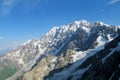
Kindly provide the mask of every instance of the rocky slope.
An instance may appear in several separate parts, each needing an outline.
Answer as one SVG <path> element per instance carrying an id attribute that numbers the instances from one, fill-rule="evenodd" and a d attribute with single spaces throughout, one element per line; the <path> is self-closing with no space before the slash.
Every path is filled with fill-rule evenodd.
<path id="1" fill-rule="evenodd" d="M 120 74 L 120 35 L 113 40 L 105 45 L 103 49 L 99 50 L 98 48 L 93 50 L 90 50 L 86 52 L 81 53 L 80 51 L 79 54 L 81 56 L 76 56 L 79 57 L 79 60 L 73 63 L 65 65 L 63 64 L 66 64 L 66 59 L 68 60 L 67 62 L 71 61 L 72 60 L 71 57 L 67 58 L 65 57 L 60 59 L 63 59 L 63 61 L 59 60 L 61 61 L 56 62 L 56 57 L 47 56 L 47 57 L 42 59 L 37 66 L 30 71 L 24 74 L 22 78 L 22 80 L 44 80 L 42 79 L 47 80 L 119 80 Z M 71 53 L 75 56 L 74 52 L 69 51 L 65 54 L 70 55 Z M 60 65 L 60 67 L 56 66 L 59 65 Z"/>
<path id="2" fill-rule="evenodd" d="M 85 72 L 92 67 L 92 64 L 88 64 L 90 63 L 85 61 L 90 58 L 94 55 L 96 55 L 100 50 L 104 49 L 105 42 L 106 43 L 108 43 L 115 38 L 118 34 L 119 26 L 113 26 L 102 23 L 104 22 L 99 22 L 99 21 L 91 23 L 84 20 L 80 20 L 82 21 L 76 21 L 70 24 L 65 25 L 58 27 L 54 27 L 39 40 L 31 40 L 24 44 L 22 44 L 22 46 L 15 50 L 0 58 L 1 59 L 0 61 L 4 63 L 5 63 L 5 60 L 8 60 L 15 64 L 19 70 L 17 73 L 7 80 L 41 80 L 46 79 L 55 80 L 56 76 L 58 78 L 57 80 L 75 79 L 74 78 L 74 76 L 77 75 L 77 70 L 79 73 L 79 71 L 83 73 Z M 92 62 L 97 62 L 97 58 L 96 60 L 92 59 L 95 60 Z M 66 75 L 66 77 L 64 77 L 62 76 Z M 80 67 L 80 70 L 77 68 Z M 87 63 L 83 63 L 83 62 L 85 62 Z"/>
<path id="3" fill-rule="evenodd" d="M 120 34 L 119 36 L 114 39 L 114 40 L 107 44 L 106 45 L 104 49 L 96 53 L 97 54 L 92 57 L 97 61 L 95 62 L 89 62 L 89 65 L 90 64 L 92 64 L 92 66 L 85 72 L 81 78 L 79 76 L 79 79 L 84 80 L 89 80 L 87 79 L 96 80 L 119 80 L 120 78 Z M 98 57 L 95 56 L 98 55 Z M 87 64 L 88 62 L 86 62 Z M 72 77 L 71 78 L 72 80 Z"/>
<path id="4" fill-rule="evenodd" d="M 51 76 L 47 76 L 47 78 L 45 79 L 52 80 L 57 80 L 55 79 L 60 80 L 119 80 L 120 76 L 120 36 L 117 37 L 112 41 L 105 45 L 104 49 L 103 49 L 97 52 L 93 55 L 92 55 L 87 58 L 83 57 L 84 61 L 78 60 L 79 61 L 74 63 L 66 69 L 57 73 L 58 72 L 53 73 L 52 76 L 49 74 Z"/>

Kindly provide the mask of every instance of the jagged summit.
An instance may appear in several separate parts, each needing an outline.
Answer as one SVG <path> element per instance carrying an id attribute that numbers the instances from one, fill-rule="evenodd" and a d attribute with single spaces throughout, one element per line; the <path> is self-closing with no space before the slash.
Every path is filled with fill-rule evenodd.
<path id="1" fill-rule="evenodd" d="M 35 39 L 30 39 L 32 40 L 29 40 L 21 44 L 21 46 L 25 46 L 25 45 L 33 43 L 33 44 L 37 43 L 35 44 L 39 43 L 39 40 Z"/>
<path id="2" fill-rule="evenodd" d="M 75 23 L 79 25 L 86 25 L 90 23 L 91 22 L 87 22 L 89 21 L 83 19 L 83 20 L 76 21 L 72 22 Z"/>
<path id="3" fill-rule="evenodd" d="M 96 25 L 105 26 L 111 26 L 101 21 L 97 21 L 92 24 Z"/>
<path id="4" fill-rule="evenodd" d="M 77 28 L 85 26 L 86 27 L 92 28 L 90 27 L 93 26 L 99 26 L 97 25 L 102 26 L 110 26 L 110 25 L 103 23 L 105 22 L 100 21 L 90 22 L 86 20 L 83 19 L 83 20 L 74 21 L 73 23 L 60 26 L 61 27 L 53 27 L 50 31 L 46 33 L 46 36 L 50 34 L 54 34 L 60 30 L 62 29 L 62 32 L 64 32 L 68 30 L 71 30 L 76 31 L 77 29 Z"/>
<path id="5" fill-rule="evenodd" d="M 46 33 L 46 36 L 50 34 L 55 34 L 57 32 L 62 29 L 62 32 L 64 32 L 68 30 L 71 30 L 76 31 L 77 29 L 78 28 L 82 26 L 83 26 L 87 27 L 100 25 L 101 26 L 106 25 L 104 26 L 108 26 L 110 25 L 103 23 L 105 22 L 99 21 L 93 22 L 91 23 L 86 20 L 83 19 L 83 20 L 74 21 L 73 23 L 60 26 L 61 27 L 56 27 L 56 26 L 52 28 L 49 32 Z"/>

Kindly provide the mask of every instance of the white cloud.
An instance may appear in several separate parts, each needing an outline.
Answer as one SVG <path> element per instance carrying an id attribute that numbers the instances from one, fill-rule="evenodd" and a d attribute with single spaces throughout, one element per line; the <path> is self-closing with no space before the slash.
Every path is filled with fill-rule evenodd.
<path id="1" fill-rule="evenodd" d="M 2 35 L 1 37 L 0 35 L 0 40 L 3 39 Z"/>
<path id="2" fill-rule="evenodd" d="M 3 49 L 0 45 L 0 51 L 3 50 Z"/>
<path id="3" fill-rule="evenodd" d="M 18 47 L 19 44 L 20 46 L 20 43 L 15 41 L 14 41 L 10 44 L 13 44 L 8 47 L 14 49 Z"/>
<path id="4" fill-rule="evenodd" d="M 114 4 L 118 2 L 120 2 L 120 0 L 113 0 L 107 3 L 108 4 Z"/>
<path id="5" fill-rule="evenodd" d="M 9 13 L 14 6 L 15 4 L 18 0 L 2 0 L 1 5 L 0 3 L 1 7 L 0 5 L 1 9 L 0 11 L 2 15 L 3 13 L 4 15 L 9 14 Z"/>
<path id="6" fill-rule="evenodd" d="M 16 8 L 17 4 L 21 3 L 19 4 L 22 4 L 18 6 L 23 6 L 21 7 L 23 8 L 27 8 L 25 7 L 30 8 L 32 5 L 32 7 L 38 5 L 40 2 L 40 0 L 1 0 L 0 3 L 0 14 L 6 15 L 10 13 L 14 8 L 15 6 Z"/>
<path id="7" fill-rule="evenodd" d="M 14 42 L 8 41 L 4 41 L 6 42 L 0 42 L 0 54 L 1 52 L 1 51 L 10 50 L 16 49 L 20 44 L 20 42 L 12 41 Z"/>

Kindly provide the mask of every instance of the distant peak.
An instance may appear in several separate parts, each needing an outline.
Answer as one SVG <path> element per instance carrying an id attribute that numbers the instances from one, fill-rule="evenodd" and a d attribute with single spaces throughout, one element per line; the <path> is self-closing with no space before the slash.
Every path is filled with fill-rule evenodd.
<path id="1" fill-rule="evenodd" d="M 47 36 L 51 35 L 55 35 L 56 31 L 61 27 L 53 27 L 50 31 L 45 34 Z"/>
<path id="2" fill-rule="evenodd" d="M 27 41 L 26 42 L 21 44 L 23 46 L 24 46 L 31 43 L 36 43 L 37 42 L 38 44 L 39 40 L 35 39 L 32 39 Z"/>
<path id="3" fill-rule="evenodd" d="M 120 28 L 120 26 L 117 27 Z"/>
<path id="4" fill-rule="evenodd" d="M 89 21 L 82 19 L 84 20 L 74 21 L 75 24 L 83 26 L 86 26 L 90 24 L 90 22 L 87 22 Z"/>
<path id="5" fill-rule="evenodd" d="M 88 21 L 84 19 L 79 21 L 82 23 L 88 23 Z"/>
<path id="6" fill-rule="evenodd" d="M 74 23 L 79 24 L 83 24 L 88 23 L 88 21 L 83 19 L 84 20 L 74 21 Z"/>
<path id="7" fill-rule="evenodd" d="M 103 23 L 105 22 L 99 21 L 94 22 L 95 25 L 98 25 L 105 26 L 103 25 L 108 26 L 110 25 Z"/>
<path id="8" fill-rule="evenodd" d="M 54 31 L 60 28 L 58 27 L 54 27 L 50 30 L 53 31 Z"/>
<path id="9" fill-rule="evenodd" d="M 28 40 L 27 42 L 20 44 L 23 46 L 28 44 L 33 40 Z"/>

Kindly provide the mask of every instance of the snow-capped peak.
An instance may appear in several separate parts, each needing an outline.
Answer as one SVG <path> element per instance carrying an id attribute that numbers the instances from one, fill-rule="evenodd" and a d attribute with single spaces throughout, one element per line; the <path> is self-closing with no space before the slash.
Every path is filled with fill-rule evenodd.
<path id="1" fill-rule="evenodd" d="M 33 40 L 28 40 L 27 42 L 20 44 L 23 46 L 28 44 Z"/>
<path id="2" fill-rule="evenodd" d="M 79 25 L 85 25 L 86 26 L 90 23 L 86 20 L 78 20 L 80 21 L 75 21 L 73 22 Z"/>
<path id="3" fill-rule="evenodd" d="M 50 31 L 46 33 L 46 36 L 50 35 L 54 35 L 56 32 L 60 27 L 53 27 Z"/>
<path id="4" fill-rule="evenodd" d="M 50 30 L 54 32 L 58 29 L 60 28 L 58 27 L 54 27 Z"/>
<path id="5" fill-rule="evenodd" d="M 34 46 L 35 48 L 37 46 L 40 41 L 41 40 L 34 39 L 33 40 L 29 40 L 26 42 L 21 44 L 21 46 L 23 46 L 30 45 L 30 44 Z"/>
<path id="6" fill-rule="evenodd" d="M 117 27 L 120 29 L 120 26 Z"/>
<path id="7" fill-rule="evenodd" d="M 110 25 L 103 23 L 105 22 L 99 21 L 94 22 L 95 25 L 99 25 L 104 26 L 105 25 L 106 26 L 110 26 Z"/>

